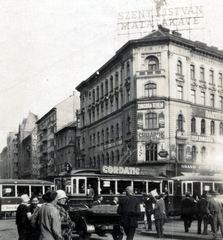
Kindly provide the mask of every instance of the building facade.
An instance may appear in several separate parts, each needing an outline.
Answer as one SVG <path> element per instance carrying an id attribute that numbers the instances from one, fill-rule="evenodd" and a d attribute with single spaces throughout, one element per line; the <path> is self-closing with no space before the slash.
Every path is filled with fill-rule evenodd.
<path id="1" fill-rule="evenodd" d="M 159 26 L 158 30 L 143 38 L 130 41 L 117 51 L 116 55 L 112 58 L 86 80 L 79 84 L 76 88 L 80 93 L 81 106 L 80 111 L 80 147 L 86 166 L 98 168 L 102 165 L 143 165 L 154 169 L 154 174 L 162 173 L 169 176 L 174 176 L 184 171 L 206 168 L 212 171 L 222 164 L 221 158 L 222 152 L 221 146 L 223 137 L 223 52 L 214 47 L 209 47 L 203 43 L 182 38 L 181 34 Z"/>
<path id="2" fill-rule="evenodd" d="M 6 171 L 8 174 L 7 178 L 17 179 L 18 177 L 18 145 L 17 136 L 17 132 L 13 131 L 14 132 L 9 132 L 7 138 L 7 157 L 6 162 L 7 160 L 6 167 Z"/>
<path id="3" fill-rule="evenodd" d="M 8 168 L 7 153 L 7 147 L 4 147 L 0 155 L 0 178 L 3 179 L 7 179 L 9 176 Z"/>
<path id="4" fill-rule="evenodd" d="M 57 158 L 56 149 L 56 140 L 55 133 L 61 129 L 69 123 L 76 120 L 76 110 L 79 109 L 80 101 L 78 96 L 75 91 L 70 97 L 58 104 L 48 112 L 41 118 L 36 122 L 37 126 L 37 147 L 38 169 L 38 177 L 41 179 L 45 179 L 52 180 L 57 173 L 57 163 L 56 156 Z"/>

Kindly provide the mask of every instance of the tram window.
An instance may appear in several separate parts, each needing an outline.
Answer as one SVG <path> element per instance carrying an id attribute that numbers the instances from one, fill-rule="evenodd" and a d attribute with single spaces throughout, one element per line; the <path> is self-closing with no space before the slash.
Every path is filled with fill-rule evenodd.
<path id="1" fill-rule="evenodd" d="M 192 189 L 192 183 L 187 183 L 187 187 L 186 191 L 191 193 L 192 194 L 193 194 Z"/>
<path id="2" fill-rule="evenodd" d="M 131 181 L 117 181 L 117 193 L 120 194 L 124 194 L 125 192 L 125 190 L 127 186 L 131 186 Z"/>
<path id="3" fill-rule="evenodd" d="M 51 186 L 44 186 L 44 193 L 45 193 L 49 190 L 51 190 Z"/>
<path id="4" fill-rule="evenodd" d="M 156 189 L 157 192 L 160 192 L 160 182 L 148 182 L 148 192 L 150 192 Z"/>
<path id="5" fill-rule="evenodd" d="M 2 196 L 4 197 L 11 196 L 15 196 L 15 186 L 11 186 L 3 185 L 2 188 Z"/>
<path id="6" fill-rule="evenodd" d="M 85 179 L 79 179 L 79 193 L 85 193 Z"/>
<path id="7" fill-rule="evenodd" d="M 65 179 L 65 192 L 69 194 L 71 193 L 71 179 L 69 178 L 67 179 Z"/>
<path id="8" fill-rule="evenodd" d="M 172 195 L 173 193 L 173 182 L 168 182 L 168 191 L 169 195 Z"/>
<path id="9" fill-rule="evenodd" d="M 196 199 L 201 196 L 201 186 L 200 182 L 193 182 L 193 198 Z"/>
<path id="10" fill-rule="evenodd" d="M 100 182 L 101 190 L 101 194 L 115 194 L 115 181 L 105 180 L 101 180 Z"/>
<path id="11" fill-rule="evenodd" d="M 41 197 L 43 195 L 42 190 L 42 186 L 31 186 L 31 195 L 36 195 Z"/>
<path id="12" fill-rule="evenodd" d="M 223 183 L 215 183 L 214 186 L 215 190 L 219 192 L 217 193 L 223 194 Z"/>
<path id="13" fill-rule="evenodd" d="M 178 180 L 176 183 L 176 190 L 175 188 L 176 195 L 181 195 L 181 184 Z M 185 188 L 182 193 L 184 196 L 185 194 Z M 185 184 L 182 185 L 185 187 Z"/>
<path id="14" fill-rule="evenodd" d="M 203 182 L 203 193 L 209 193 L 213 191 L 213 183 L 211 182 Z"/>
<path id="15" fill-rule="evenodd" d="M 55 190 L 63 189 L 62 188 L 62 179 L 55 179 Z"/>
<path id="16" fill-rule="evenodd" d="M 76 188 L 76 179 L 73 179 L 73 193 L 76 194 L 77 193 Z"/>
<path id="17" fill-rule="evenodd" d="M 141 181 L 141 182 L 136 181 L 134 182 L 133 183 L 133 187 L 135 195 L 136 194 L 141 194 L 146 192 L 146 182 Z"/>
<path id="18" fill-rule="evenodd" d="M 24 194 L 30 195 L 29 190 L 29 186 L 27 186 L 17 185 L 17 196 L 20 196 Z"/>

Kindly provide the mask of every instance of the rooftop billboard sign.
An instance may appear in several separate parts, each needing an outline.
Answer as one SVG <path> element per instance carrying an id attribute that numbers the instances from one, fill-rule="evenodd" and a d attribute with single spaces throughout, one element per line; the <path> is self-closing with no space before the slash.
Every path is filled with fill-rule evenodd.
<path id="1" fill-rule="evenodd" d="M 204 19 L 203 10 L 203 6 L 185 6 L 173 7 L 167 4 L 167 1 L 161 0 L 153 0 L 153 7 L 143 10 L 136 10 L 123 12 L 119 12 L 117 17 L 118 33 L 121 34 L 132 34 L 146 32 L 150 32 L 154 29 L 157 29 L 158 24 L 163 26 L 172 30 L 188 30 L 199 29 L 203 28 L 203 17 Z"/>

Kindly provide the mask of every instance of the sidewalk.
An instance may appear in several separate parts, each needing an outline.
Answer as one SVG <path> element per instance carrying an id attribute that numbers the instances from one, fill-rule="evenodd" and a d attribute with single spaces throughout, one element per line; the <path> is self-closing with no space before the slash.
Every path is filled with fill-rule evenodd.
<path id="1" fill-rule="evenodd" d="M 176 239 L 184 239 L 189 240 L 198 239 L 209 240 L 213 239 L 213 238 L 210 225 L 208 225 L 208 235 L 197 234 L 197 220 L 194 220 L 192 223 L 188 233 L 185 233 L 183 220 L 179 218 L 171 218 L 165 223 L 164 228 L 164 235 L 163 239 L 167 238 Z M 155 227 L 155 223 L 153 221 L 153 227 L 152 231 L 149 231 L 144 228 L 144 224 L 139 224 L 138 232 L 141 232 L 142 235 L 150 236 L 155 238 L 157 235 Z M 222 239 L 221 233 L 219 229 L 217 239 Z M 202 226 L 202 231 L 203 229 L 203 224 Z"/>

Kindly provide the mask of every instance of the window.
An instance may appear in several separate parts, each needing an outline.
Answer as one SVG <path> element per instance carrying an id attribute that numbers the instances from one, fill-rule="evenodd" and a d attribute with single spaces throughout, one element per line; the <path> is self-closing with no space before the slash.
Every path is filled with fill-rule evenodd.
<path id="1" fill-rule="evenodd" d="M 191 90 L 191 99 L 192 103 L 195 103 L 195 92 L 196 94 L 195 90 Z"/>
<path id="2" fill-rule="evenodd" d="M 179 99 L 183 99 L 183 87 L 182 86 L 178 86 L 177 89 L 177 94 L 178 94 L 177 98 Z"/>
<path id="3" fill-rule="evenodd" d="M 182 144 L 178 144 L 178 161 L 183 161 L 183 145 Z"/>
<path id="4" fill-rule="evenodd" d="M 119 138 L 119 130 L 120 132 L 119 128 L 119 124 L 117 122 L 116 127 L 116 138 Z"/>
<path id="5" fill-rule="evenodd" d="M 191 120 L 191 132 L 194 133 L 196 132 L 196 120 L 197 119 L 193 118 Z"/>
<path id="6" fill-rule="evenodd" d="M 115 74 L 115 86 L 118 87 L 119 85 L 119 75 L 117 71 Z"/>
<path id="7" fill-rule="evenodd" d="M 157 59 L 153 57 L 154 58 L 150 58 L 148 62 L 148 70 L 151 71 L 159 69 L 158 62 L 158 60 Z"/>
<path id="8" fill-rule="evenodd" d="M 149 129 L 152 129 L 157 128 L 157 114 L 155 113 L 149 113 L 145 114 L 145 127 Z"/>
<path id="9" fill-rule="evenodd" d="M 104 95 L 104 86 L 102 82 L 101 84 L 101 97 L 105 96 Z"/>
<path id="10" fill-rule="evenodd" d="M 205 163 L 206 161 L 206 148 L 204 147 L 202 147 L 201 152 L 202 159 L 202 163 Z"/>
<path id="11" fill-rule="evenodd" d="M 201 104 L 204 105 L 205 105 L 205 92 L 201 92 Z"/>
<path id="12" fill-rule="evenodd" d="M 210 77 L 209 75 L 210 79 L 209 80 L 211 84 L 214 84 L 214 71 L 212 70 L 210 70 Z"/>
<path id="13" fill-rule="evenodd" d="M 196 147 L 194 145 L 192 148 L 192 161 L 195 162 L 196 160 Z"/>
<path id="14" fill-rule="evenodd" d="M 148 97 L 155 96 L 156 94 L 156 84 L 154 83 L 149 83 L 145 85 L 145 95 Z"/>
<path id="15" fill-rule="evenodd" d="M 103 144 L 104 142 L 104 130 L 101 131 L 101 137 L 102 135 L 101 140 Z"/>
<path id="16" fill-rule="evenodd" d="M 202 66 L 200 69 L 200 80 L 203 81 L 205 80 L 204 75 L 204 68 Z"/>
<path id="17" fill-rule="evenodd" d="M 211 135 L 213 135 L 215 134 L 215 126 L 214 121 L 211 121 L 211 127 L 210 125 Z"/>
<path id="18" fill-rule="evenodd" d="M 201 134 L 205 134 L 205 120 L 203 118 L 201 121 Z"/>
<path id="19" fill-rule="evenodd" d="M 98 101 L 100 97 L 99 94 L 99 88 L 98 85 L 96 90 L 97 92 L 97 99 Z"/>
<path id="20" fill-rule="evenodd" d="M 222 73 L 219 73 L 219 85 L 222 86 L 223 86 L 223 84 Z"/>
<path id="21" fill-rule="evenodd" d="M 221 122 L 220 121 L 219 130 L 219 135 L 221 135 L 222 137 L 223 133 L 223 123 Z"/>
<path id="22" fill-rule="evenodd" d="M 111 76 L 110 79 L 110 91 L 113 91 L 113 76 Z"/>
<path id="23" fill-rule="evenodd" d="M 183 131 L 183 116 L 180 114 L 178 117 L 178 131 Z"/>
<path id="24" fill-rule="evenodd" d="M 105 93 L 107 96 L 108 92 L 108 80 L 106 78 L 105 85 Z"/>
<path id="25" fill-rule="evenodd" d="M 109 129 L 107 127 L 106 132 L 106 140 L 108 143 L 109 139 Z"/>
<path id="26" fill-rule="evenodd" d="M 127 78 L 130 77 L 130 65 L 128 61 L 126 67 Z"/>
<path id="27" fill-rule="evenodd" d="M 153 143 L 149 143 L 151 144 L 147 144 L 146 147 L 146 161 L 157 161 L 157 144 Z"/>
<path id="28" fill-rule="evenodd" d="M 214 107 L 214 94 L 210 94 L 210 106 L 213 107 Z"/>
<path id="29" fill-rule="evenodd" d="M 177 74 L 183 75 L 182 74 L 182 65 L 181 61 L 178 60 L 177 63 Z"/>
<path id="30" fill-rule="evenodd" d="M 100 142 L 100 132 L 98 132 L 97 135 L 97 143 L 99 146 Z"/>
<path id="31" fill-rule="evenodd" d="M 223 97 L 221 95 L 220 98 L 220 109 L 223 110 Z"/>
<path id="32" fill-rule="evenodd" d="M 130 133 L 131 131 L 131 119 L 128 115 L 127 120 L 127 132 Z"/>
<path id="33" fill-rule="evenodd" d="M 194 65 L 190 65 L 190 73 L 191 79 L 195 79 L 195 66 Z"/>
<path id="34" fill-rule="evenodd" d="M 94 104 L 95 100 L 95 91 L 94 89 L 92 93 L 93 97 L 92 95 L 93 101 Z"/>

